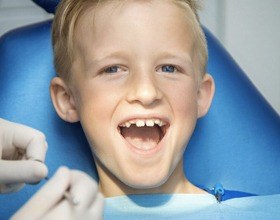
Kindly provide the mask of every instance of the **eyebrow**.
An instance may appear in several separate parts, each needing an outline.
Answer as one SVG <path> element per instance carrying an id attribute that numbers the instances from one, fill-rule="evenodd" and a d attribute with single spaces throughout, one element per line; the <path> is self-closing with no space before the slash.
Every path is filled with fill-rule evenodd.
<path id="1" fill-rule="evenodd" d="M 190 56 L 186 55 L 182 52 L 163 52 L 158 55 L 159 60 L 160 59 L 178 59 L 189 64 L 192 64 L 192 60 Z"/>
<path id="2" fill-rule="evenodd" d="M 114 58 L 118 57 L 119 58 L 123 58 L 125 57 L 124 54 L 127 54 L 123 51 L 116 51 L 111 53 L 105 54 L 96 58 L 91 61 L 92 62 L 99 62 L 106 59 Z"/>
<path id="3" fill-rule="evenodd" d="M 127 54 L 123 51 L 116 51 L 111 53 L 110 53 L 99 56 L 91 60 L 90 61 L 86 66 L 87 66 L 87 70 L 99 63 L 103 61 L 103 60 L 112 59 L 118 58 L 119 59 L 125 59 L 126 56 L 124 55 Z"/>

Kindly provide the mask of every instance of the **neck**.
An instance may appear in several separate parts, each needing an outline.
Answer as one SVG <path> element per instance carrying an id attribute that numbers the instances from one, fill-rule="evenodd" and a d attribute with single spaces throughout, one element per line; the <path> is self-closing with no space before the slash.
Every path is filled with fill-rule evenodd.
<path id="1" fill-rule="evenodd" d="M 183 162 L 181 161 L 168 179 L 165 183 L 155 188 L 141 189 L 133 188 L 128 186 L 122 182 L 111 173 L 108 170 L 98 163 L 97 164 L 97 169 L 99 176 L 99 189 L 105 197 L 112 197 L 125 195 L 138 194 L 172 194 L 176 193 L 193 194 L 202 194 L 206 192 L 198 188 L 189 182 L 185 176 L 183 169 Z"/>

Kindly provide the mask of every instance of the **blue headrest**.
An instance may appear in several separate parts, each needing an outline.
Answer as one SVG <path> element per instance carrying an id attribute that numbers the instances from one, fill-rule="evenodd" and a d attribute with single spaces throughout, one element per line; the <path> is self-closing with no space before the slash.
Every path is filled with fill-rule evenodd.
<path id="1" fill-rule="evenodd" d="M 40 130 L 45 133 L 49 147 L 46 162 L 49 169 L 49 177 L 53 174 L 60 165 L 68 165 L 70 168 L 83 170 L 87 172 L 96 179 L 96 173 L 95 168 L 90 150 L 79 123 L 74 124 L 70 124 L 63 121 L 58 117 L 53 109 L 49 93 L 49 85 L 51 78 L 55 76 L 55 73 L 52 62 L 52 53 L 50 35 L 51 21 L 46 22 L 19 29 L 7 34 L 0 39 L 0 117 L 16 122 L 22 123 Z M 2 210 L 8 209 L 10 214 L 16 210 L 37 190 L 39 186 L 28 186 L 19 192 L 5 196 L 0 195 L 0 205 L 1 209 L 0 213 L 1 219 L 5 219 L 2 214 Z"/>
<path id="2" fill-rule="evenodd" d="M 184 163 L 186 174 L 193 183 L 207 187 L 211 187 L 218 182 L 223 184 L 226 189 L 237 190 L 263 195 L 267 194 L 280 193 L 280 174 L 279 170 L 280 164 L 280 119 L 276 112 L 270 107 L 229 55 L 211 34 L 205 28 L 209 49 L 209 57 L 208 70 L 213 76 L 216 82 L 216 94 L 209 114 L 198 122 L 195 132 L 186 151 Z M 51 78 L 55 76 L 52 60 L 52 54 L 50 38 L 50 32 L 51 20 L 15 30 L 0 38 L 0 117 L 28 125 L 40 130 L 46 134 L 49 146 L 46 162 L 51 176 L 60 165 L 66 165 L 72 168 L 83 170 L 96 178 L 95 170 L 91 153 L 79 123 L 71 124 L 65 122 L 58 118 L 52 106 L 49 94 L 49 85 Z M 5 219 L 14 212 L 38 189 L 39 186 L 28 186 L 16 194 L 0 196 L 1 218 Z"/>
<path id="3" fill-rule="evenodd" d="M 33 2 L 34 2 L 44 9 L 48 12 L 50 13 L 54 13 L 55 11 L 55 9 L 57 5 L 60 1 L 61 0 L 33 0 Z"/>
<path id="4" fill-rule="evenodd" d="M 280 164 L 280 117 L 257 90 L 244 73 L 222 46 L 206 28 L 205 30 L 209 51 L 209 58 L 207 71 L 214 77 L 216 86 L 216 93 L 210 110 L 207 116 L 198 121 L 197 127 L 185 154 L 185 167 L 187 174 L 195 183 L 210 186 L 218 182 L 222 183 L 225 188 L 238 190 L 262 195 L 267 194 L 280 193 L 280 173 L 278 168 Z"/>

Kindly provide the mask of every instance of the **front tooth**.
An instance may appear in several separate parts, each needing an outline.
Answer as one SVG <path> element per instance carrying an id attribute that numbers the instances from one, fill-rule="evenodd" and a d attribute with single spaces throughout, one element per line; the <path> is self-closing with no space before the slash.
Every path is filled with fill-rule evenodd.
<path id="1" fill-rule="evenodd" d="M 160 120 L 158 119 L 157 119 L 153 122 L 158 125 L 160 124 Z"/>
<path id="2" fill-rule="evenodd" d="M 126 122 L 125 125 L 128 129 L 131 125 L 131 123 L 130 122 Z"/>
<path id="3" fill-rule="evenodd" d="M 146 122 L 146 126 L 151 127 L 155 126 L 154 125 L 154 121 L 152 120 L 147 120 Z"/>
<path id="4" fill-rule="evenodd" d="M 136 122 L 136 126 L 139 127 L 144 127 L 145 126 L 145 122 L 141 120 L 139 120 Z"/>
<path id="5" fill-rule="evenodd" d="M 156 119 L 155 122 L 158 126 L 162 127 L 162 126 L 166 125 L 166 123 L 158 119 Z"/>

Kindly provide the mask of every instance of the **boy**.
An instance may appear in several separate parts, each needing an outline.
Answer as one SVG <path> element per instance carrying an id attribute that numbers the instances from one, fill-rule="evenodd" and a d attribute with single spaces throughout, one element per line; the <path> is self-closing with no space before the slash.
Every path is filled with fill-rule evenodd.
<path id="1" fill-rule="evenodd" d="M 214 92 L 214 82 L 211 76 L 205 72 L 207 60 L 207 51 L 205 38 L 200 26 L 196 12 L 197 8 L 197 1 L 185 0 L 136 0 L 120 1 L 66 0 L 61 2 L 56 12 L 53 25 L 53 43 L 56 69 L 59 76 L 52 80 L 50 88 L 52 100 L 56 111 L 63 120 L 70 122 L 80 121 L 93 153 L 99 177 L 99 189 L 105 197 L 112 197 L 133 194 L 172 194 L 176 193 L 191 194 L 206 194 L 206 192 L 190 183 L 184 175 L 183 164 L 183 154 L 195 127 L 196 120 L 206 114 L 210 106 Z"/>
<path id="2" fill-rule="evenodd" d="M 55 64 L 59 77 L 53 79 L 51 83 L 51 95 L 56 110 L 60 117 L 69 122 L 75 122 L 80 121 L 92 150 L 99 176 L 99 184 L 100 190 L 106 198 L 126 194 L 153 193 L 205 193 L 200 189 L 194 186 L 185 178 L 182 159 L 183 153 L 194 129 L 197 118 L 202 117 L 208 111 L 214 92 L 214 85 L 212 77 L 204 72 L 207 58 L 206 45 L 203 33 L 196 16 L 195 1 L 177 1 L 165 0 L 139 1 L 63 1 L 57 11 L 53 26 L 53 40 L 55 59 Z"/>

